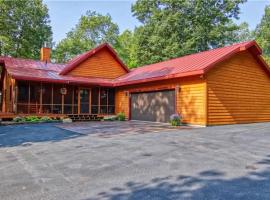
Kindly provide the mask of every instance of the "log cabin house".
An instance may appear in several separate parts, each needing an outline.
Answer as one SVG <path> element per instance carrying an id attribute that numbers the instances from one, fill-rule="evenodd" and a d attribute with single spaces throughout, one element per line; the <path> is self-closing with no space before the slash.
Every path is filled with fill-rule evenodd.
<path id="1" fill-rule="evenodd" d="M 72 59 L 64 64 L 50 63 L 50 48 L 41 48 L 41 61 L 8 57 L 0 57 L 0 65 L 2 66 L 1 83 L 2 94 L 1 99 L 1 109 L 0 118 L 11 117 L 18 115 L 56 115 L 60 116 L 65 115 L 79 119 L 85 119 L 87 115 L 91 120 L 98 116 L 111 115 L 124 112 L 127 118 L 133 120 L 168 122 L 171 114 L 177 113 L 181 114 L 185 123 L 201 125 L 212 125 L 263 122 L 270 121 L 270 72 L 268 66 L 261 56 L 262 51 L 255 41 L 248 41 L 224 47 L 152 64 L 129 70 L 109 45 L 105 43 Z"/>

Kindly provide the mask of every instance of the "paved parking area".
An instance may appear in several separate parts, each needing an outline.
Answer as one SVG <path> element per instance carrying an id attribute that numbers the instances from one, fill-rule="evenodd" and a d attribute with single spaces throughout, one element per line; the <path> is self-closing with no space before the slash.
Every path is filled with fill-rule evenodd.
<path id="1" fill-rule="evenodd" d="M 270 199 L 270 123 L 210 127 L 202 128 L 174 129 L 166 125 L 151 123 L 129 122 L 106 122 L 102 123 L 94 122 L 92 123 L 52 124 L 6 126 L 0 127 L 0 199 L 18 199 L 22 200 L 59 199 L 85 200 L 104 199 L 113 200 L 176 199 L 205 200 L 228 199 L 249 199 L 253 200 Z"/>

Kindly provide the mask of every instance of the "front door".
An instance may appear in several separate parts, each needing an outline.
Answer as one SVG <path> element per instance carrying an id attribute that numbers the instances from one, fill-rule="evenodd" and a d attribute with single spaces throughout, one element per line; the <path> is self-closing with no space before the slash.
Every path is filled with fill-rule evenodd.
<path id="1" fill-rule="evenodd" d="M 90 98 L 89 99 L 90 94 L 89 96 L 90 92 L 89 89 L 80 89 L 80 113 L 83 114 L 89 113 L 89 100 Z"/>

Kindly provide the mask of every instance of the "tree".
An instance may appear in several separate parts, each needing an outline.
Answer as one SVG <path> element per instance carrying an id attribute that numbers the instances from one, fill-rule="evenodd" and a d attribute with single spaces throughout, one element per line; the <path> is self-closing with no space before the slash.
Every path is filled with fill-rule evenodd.
<path id="1" fill-rule="evenodd" d="M 237 43 L 247 41 L 254 40 L 254 31 L 251 31 L 249 28 L 249 27 L 248 23 L 244 22 L 240 24 L 237 27 L 231 31 L 228 31 L 226 37 L 230 39 L 225 43 L 230 44 Z M 232 26 L 234 25 L 233 23 Z"/>
<path id="2" fill-rule="evenodd" d="M 265 8 L 265 12 L 263 17 L 262 17 L 261 21 L 257 26 L 255 30 L 255 34 L 256 40 L 260 46 L 263 50 L 263 55 L 268 62 L 269 64 L 270 62 L 270 6 L 266 6 Z"/>
<path id="3" fill-rule="evenodd" d="M 235 40 L 234 43 L 237 42 L 242 42 L 252 40 L 254 40 L 254 35 L 253 30 L 252 32 L 249 28 L 249 24 L 245 22 L 241 23 L 238 27 L 238 29 L 234 32 L 234 36 L 231 37 L 236 39 Z"/>
<path id="4" fill-rule="evenodd" d="M 48 12 L 47 6 L 43 4 L 42 0 L 16 0 L 12 1 L 8 0 L 0 0 L 0 55 L 9 55 L 11 56 L 38 59 L 40 54 L 40 49 L 44 43 L 44 42 L 51 43 L 52 39 L 52 34 Z"/>
<path id="5" fill-rule="evenodd" d="M 123 33 L 118 36 L 117 42 L 115 46 L 114 46 L 116 50 L 120 57 L 129 68 L 132 68 L 137 67 L 137 60 L 136 55 L 137 45 L 136 38 L 134 34 L 134 33 L 129 30 L 125 30 Z"/>
<path id="6" fill-rule="evenodd" d="M 110 15 L 102 15 L 95 12 L 87 11 L 85 15 L 81 16 L 77 25 L 69 32 L 67 34 L 66 38 L 60 41 L 57 45 L 54 51 L 54 58 L 59 62 L 64 62 L 72 58 L 77 55 L 82 53 L 104 42 L 108 42 L 112 45 L 116 45 L 118 35 L 119 33 L 119 29 L 117 24 L 113 23 Z"/>
<path id="7" fill-rule="evenodd" d="M 206 50 L 226 45 L 231 43 L 235 40 L 233 32 L 239 29 L 237 25 L 232 22 L 233 17 L 237 19 L 240 11 L 239 4 L 245 2 L 245 0 L 237 0 L 233 1 L 227 0 L 222 1 L 210 0 L 204 0 L 200 1 L 192 0 L 138 0 L 132 7 L 132 12 L 143 25 L 135 29 L 135 33 L 138 40 L 138 47 L 137 52 L 138 64 L 142 65 L 160 61 L 175 57 Z"/>

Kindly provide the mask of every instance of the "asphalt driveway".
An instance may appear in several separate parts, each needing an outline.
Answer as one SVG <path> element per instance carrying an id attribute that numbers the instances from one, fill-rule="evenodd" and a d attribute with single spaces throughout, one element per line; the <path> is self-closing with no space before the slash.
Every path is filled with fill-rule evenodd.
<path id="1" fill-rule="evenodd" d="M 5 126 L 0 127 L 0 199 L 17 199 L 24 200 L 57 199 L 87 200 L 85 199 L 134 200 L 155 199 L 153 200 L 174 199 L 207 200 L 228 199 L 259 200 L 270 199 L 270 123 L 210 127 L 204 128 L 191 128 L 175 129 L 163 124 L 132 122 L 94 122 L 92 123 L 52 124 Z"/>

